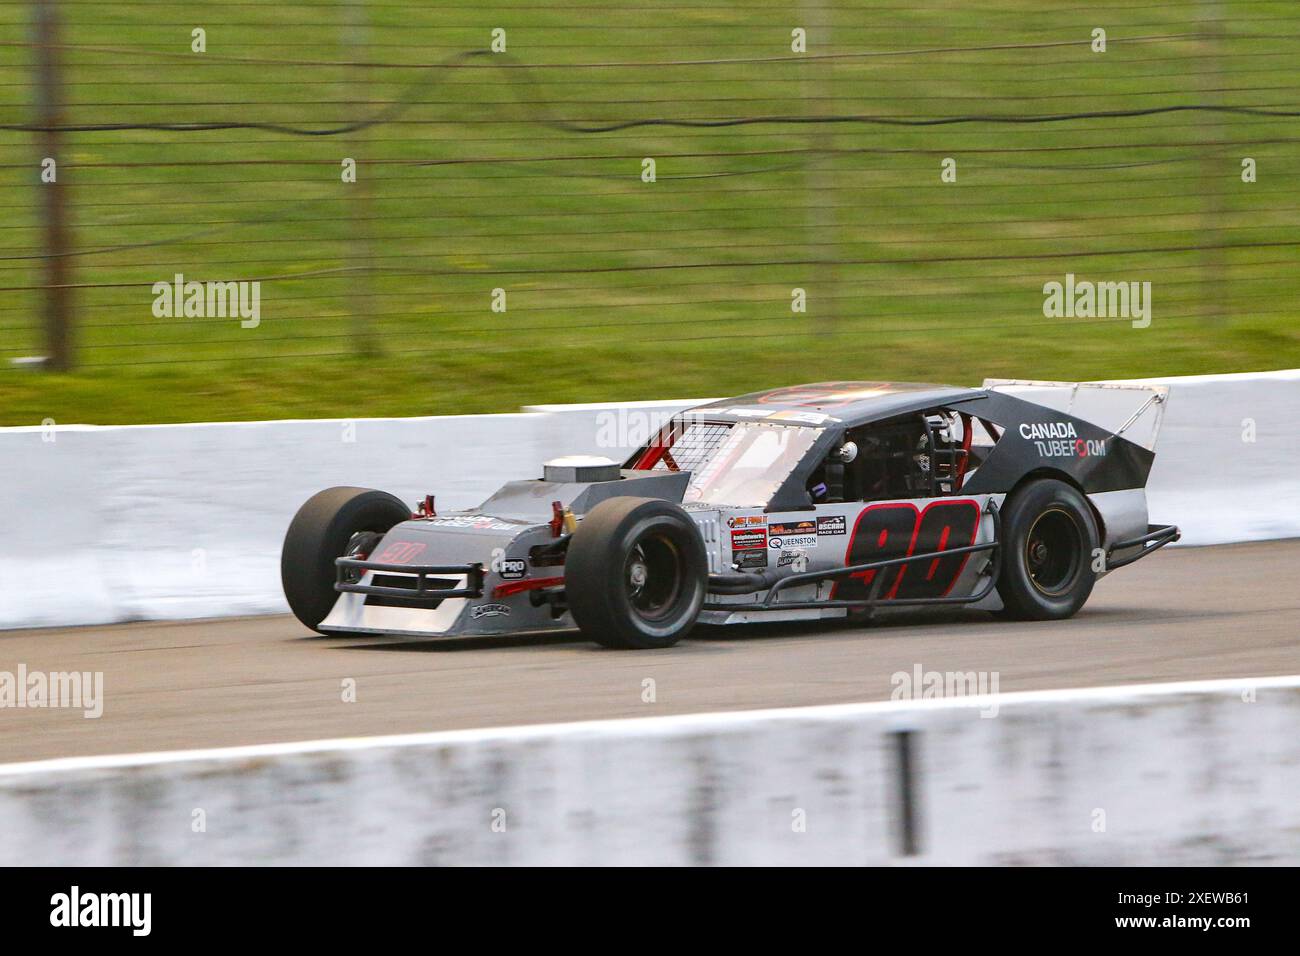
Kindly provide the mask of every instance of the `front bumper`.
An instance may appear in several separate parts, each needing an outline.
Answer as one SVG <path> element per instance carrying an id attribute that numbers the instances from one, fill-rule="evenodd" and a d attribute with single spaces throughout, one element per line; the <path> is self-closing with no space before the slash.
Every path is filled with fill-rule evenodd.
<path id="1" fill-rule="evenodd" d="M 336 581 L 334 587 L 337 592 L 399 599 L 417 605 L 424 603 L 434 607 L 443 600 L 455 598 L 477 598 L 483 596 L 484 570 L 482 563 L 455 565 L 420 565 L 380 563 L 358 558 L 341 557 L 336 559 Z M 372 583 L 362 583 L 367 572 L 388 575 L 414 576 L 413 587 L 382 585 Z M 465 579 L 464 585 L 457 587 L 441 587 L 442 582 L 431 581 L 430 575 L 449 576 Z"/>
<path id="2" fill-rule="evenodd" d="M 507 518 L 471 514 L 409 520 L 396 525 L 369 548 L 369 554 L 355 554 L 333 559 L 335 604 L 318 628 L 325 632 L 399 635 L 408 637 L 479 636 L 553 629 L 569 622 L 556 620 L 550 600 L 534 604 L 535 593 L 522 593 L 539 577 L 551 578 L 559 569 L 534 558 L 535 547 L 556 541 L 546 524 L 535 525 Z"/>

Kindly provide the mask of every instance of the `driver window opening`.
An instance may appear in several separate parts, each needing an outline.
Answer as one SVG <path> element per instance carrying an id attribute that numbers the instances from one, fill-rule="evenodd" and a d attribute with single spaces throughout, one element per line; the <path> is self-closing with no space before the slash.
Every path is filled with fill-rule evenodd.
<path id="1" fill-rule="evenodd" d="M 810 477 L 807 487 L 814 504 L 937 497 L 957 494 L 983 462 L 1000 436 L 997 426 L 964 413 L 941 409 L 847 430 L 841 447 L 833 450 Z"/>

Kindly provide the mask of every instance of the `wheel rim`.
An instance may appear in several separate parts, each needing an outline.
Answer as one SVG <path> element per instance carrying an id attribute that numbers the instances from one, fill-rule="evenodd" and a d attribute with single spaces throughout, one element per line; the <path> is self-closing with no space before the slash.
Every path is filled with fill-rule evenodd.
<path id="1" fill-rule="evenodd" d="M 1067 591 L 1075 579 L 1081 560 L 1082 535 L 1075 517 L 1062 509 L 1051 509 L 1042 513 L 1031 526 L 1025 545 L 1025 564 L 1030 579 L 1036 589 L 1045 595 L 1059 595 Z"/>
<path id="2" fill-rule="evenodd" d="M 625 562 L 623 580 L 629 604 L 638 617 L 649 622 L 662 620 L 673 612 L 681 590 L 682 570 L 682 555 L 676 544 L 665 534 L 652 532 L 640 538 L 630 551 Z"/>
<path id="3" fill-rule="evenodd" d="M 375 547 L 383 538 L 383 533 L 376 531 L 359 531 L 352 534 L 344 553 L 343 557 L 365 559 Z M 342 579 L 349 583 L 359 583 L 365 572 L 359 569 L 352 568 L 345 571 Z M 334 573 L 332 567 L 328 578 L 333 581 Z"/>

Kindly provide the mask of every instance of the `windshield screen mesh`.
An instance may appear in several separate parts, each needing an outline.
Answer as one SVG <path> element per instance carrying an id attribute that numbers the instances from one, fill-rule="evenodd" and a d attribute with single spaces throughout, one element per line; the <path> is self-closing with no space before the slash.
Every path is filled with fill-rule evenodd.
<path id="1" fill-rule="evenodd" d="M 754 422 L 674 421 L 668 430 L 668 445 L 650 470 L 690 472 L 691 477 L 682 501 L 741 506 L 765 506 L 780 485 L 804 459 L 820 433 L 817 428 Z"/>
<path id="2" fill-rule="evenodd" d="M 664 470 L 698 472 L 722 442 L 731 428 L 732 424 L 711 422 L 688 422 L 683 426 L 675 424 L 673 431 L 675 436 L 661 459 L 656 464 L 653 470 Z"/>

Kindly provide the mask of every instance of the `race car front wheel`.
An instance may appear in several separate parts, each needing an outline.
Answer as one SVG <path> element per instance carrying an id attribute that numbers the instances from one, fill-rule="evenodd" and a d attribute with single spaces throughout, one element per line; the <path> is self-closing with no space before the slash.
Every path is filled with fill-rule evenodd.
<path id="1" fill-rule="evenodd" d="M 1091 563 L 1099 538 L 1095 517 L 1081 492 L 1065 482 L 1042 478 L 1021 487 L 1009 496 L 1003 512 L 1004 546 L 1001 576 L 997 586 L 1008 618 L 1023 620 L 1050 620 L 1070 617 L 1084 605 L 1097 579 Z"/>
<path id="2" fill-rule="evenodd" d="M 360 532 L 385 533 L 396 524 L 410 517 L 410 509 L 397 497 L 382 491 L 353 487 L 334 487 L 317 493 L 300 508 L 289 526 L 282 550 L 281 570 L 283 590 L 291 609 L 300 622 L 314 631 L 329 613 L 338 597 L 334 587 L 336 576 L 335 559 L 344 555 L 353 536 Z"/>
<path id="3" fill-rule="evenodd" d="M 645 649 L 671 647 L 694 626 L 704 600 L 707 577 L 707 559 L 702 539 L 692 519 L 676 504 L 662 500 L 618 496 L 598 504 L 580 521 L 569 545 L 565 561 L 565 591 L 568 605 L 583 635 L 607 647 Z"/>

